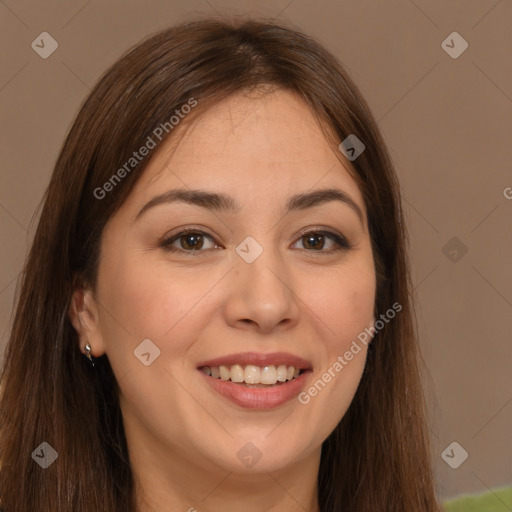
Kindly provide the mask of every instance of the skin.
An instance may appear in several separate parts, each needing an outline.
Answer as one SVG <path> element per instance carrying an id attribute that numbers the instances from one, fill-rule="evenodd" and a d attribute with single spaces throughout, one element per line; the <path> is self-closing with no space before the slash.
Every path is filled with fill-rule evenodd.
<path id="1" fill-rule="evenodd" d="M 265 411 L 240 408 L 212 390 L 196 367 L 198 362 L 237 352 L 289 352 L 309 360 L 314 368 L 304 389 L 308 388 L 348 350 L 359 333 L 372 324 L 376 286 L 374 265 L 363 197 L 348 171 L 350 163 L 336 155 L 305 103 L 291 93 L 279 90 L 255 97 L 236 95 L 215 105 L 191 125 L 177 145 L 170 140 L 159 148 L 123 206 L 107 223 L 102 238 L 97 288 L 76 289 L 70 310 L 71 321 L 79 333 L 82 352 L 87 341 L 96 357 L 107 354 L 120 387 L 120 401 L 141 512 L 187 511 L 318 511 L 317 482 L 321 445 L 346 412 L 354 396 L 366 362 L 366 346 L 306 405 L 294 399 L 275 409 Z M 142 207 L 155 196 L 174 188 L 199 189 L 226 193 L 242 205 L 238 213 L 220 212 L 181 202 L 157 205 L 135 219 Z M 339 200 L 283 214 L 284 205 L 291 195 L 331 187 L 345 191 L 365 215 L 362 222 L 352 208 Z M 187 226 L 208 233 L 199 252 L 190 250 L 190 239 L 176 239 L 172 245 L 180 252 L 168 252 L 159 243 Z M 337 244 L 326 236 L 315 243 L 299 233 L 305 228 L 328 230 L 345 236 L 353 247 L 330 252 Z M 249 235 L 261 245 L 263 253 L 249 265 L 234 250 Z M 132 352 L 145 339 L 151 339 L 161 354 L 147 367 Z M 242 464 L 236 454 L 250 441 L 262 455 L 251 469 Z"/>

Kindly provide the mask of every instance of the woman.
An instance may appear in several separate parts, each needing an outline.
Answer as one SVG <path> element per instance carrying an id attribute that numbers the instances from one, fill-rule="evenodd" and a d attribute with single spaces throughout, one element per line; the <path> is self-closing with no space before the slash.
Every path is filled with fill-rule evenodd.
<path id="1" fill-rule="evenodd" d="M 272 22 L 200 20 L 161 31 L 132 49 L 107 71 L 84 103 L 65 142 L 46 193 L 40 221 L 25 268 L 2 378 L 0 504 L 5 511 L 50 510 L 56 512 L 197 510 L 296 511 L 439 511 L 435 496 L 418 363 L 406 246 L 397 179 L 379 130 L 360 92 L 334 57 L 310 37 Z"/>

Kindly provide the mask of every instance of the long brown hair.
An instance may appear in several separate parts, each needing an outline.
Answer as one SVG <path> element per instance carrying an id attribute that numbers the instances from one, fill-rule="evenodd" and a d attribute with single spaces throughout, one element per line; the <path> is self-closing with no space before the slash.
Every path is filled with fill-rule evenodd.
<path id="1" fill-rule="evenodd" d="M 316 41 L 294 29 L 272 22 L 242 19 L 233 21 L 207 19 L 185 23 L 154 34 L 121 57 L 103 76 L 83 104 L 60 152 L 44 201 L 38 227 L 24 269 L 1 379 L 0 426 L 0 505 L 5 512 L 61 512 L 136 511 L 134 484 L 119 405 L 117 383 L 106 355 L 99 357 L 93 370 L 79 350 L 78 337 L 67 316 L 73 290 L 81 281 L 95 287 L 102 230 L 109 219 L 119 208 L 150 161 L 150 154 L 113 183 L 107 195 L 98 192 L 151 136 L 193 97 L 198 104 L 186 119 L 187 123 L 220 99 L 261 86 L 279 87 L 297 93 L 309 106 L 336 145 L 354 133 L 367 147 L 351 165 L 365 201 L 377 275 L 376 318 L 397 301 L 403 310 L 379 331 L 369 346 L 366 366 L 356 395 L 342 420 L 323 444 L 318 482 L 321 512 L 438 512 L 427 431 L 406 249 L 407 235 L 403 224 L 398 182 L 386 146 L 365 100 L 340 63 Z M 59 454 L 57 460 L 44 470 L 31 455 L 45 441 Z M 168 124 L 159 144 L 175 134 Z"/>

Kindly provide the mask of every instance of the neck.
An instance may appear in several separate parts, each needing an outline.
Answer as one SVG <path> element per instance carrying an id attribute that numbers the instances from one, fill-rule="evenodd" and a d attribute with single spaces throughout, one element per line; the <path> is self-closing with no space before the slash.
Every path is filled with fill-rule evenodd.
<path id="1" fill-rule="evenodd" d="M 171 454 L 147 445 L 137 447 L 131 444 L 130 455 L 136 486 L 138 512 L 167 512 L 171 510 L 187 512 L 209 512 L 221 510 L 227 512 L 260 512 L 264 510 L 268 512 L 319 512 L 317 480 L 320 457 L 320 449 L 292 466 L 272 471 L 254 471 L 243 473 L 237 473 L 215 466 L 210 462 L 202 463 L 196 459 L 192 460 L 184 454 L 177 453 L 173 450 Z"/>

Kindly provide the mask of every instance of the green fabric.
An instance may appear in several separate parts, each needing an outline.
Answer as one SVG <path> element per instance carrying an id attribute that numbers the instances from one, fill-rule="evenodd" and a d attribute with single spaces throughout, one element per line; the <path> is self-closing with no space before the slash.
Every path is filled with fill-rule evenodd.
<path id="1" fill-rule="evenodd" d="M 512 486 L 505 488 L 497 489 L 478 495 L 464 495 L 457 498 L 447 501 L 443 504 L 444 512 L 512 512 Z"/>

